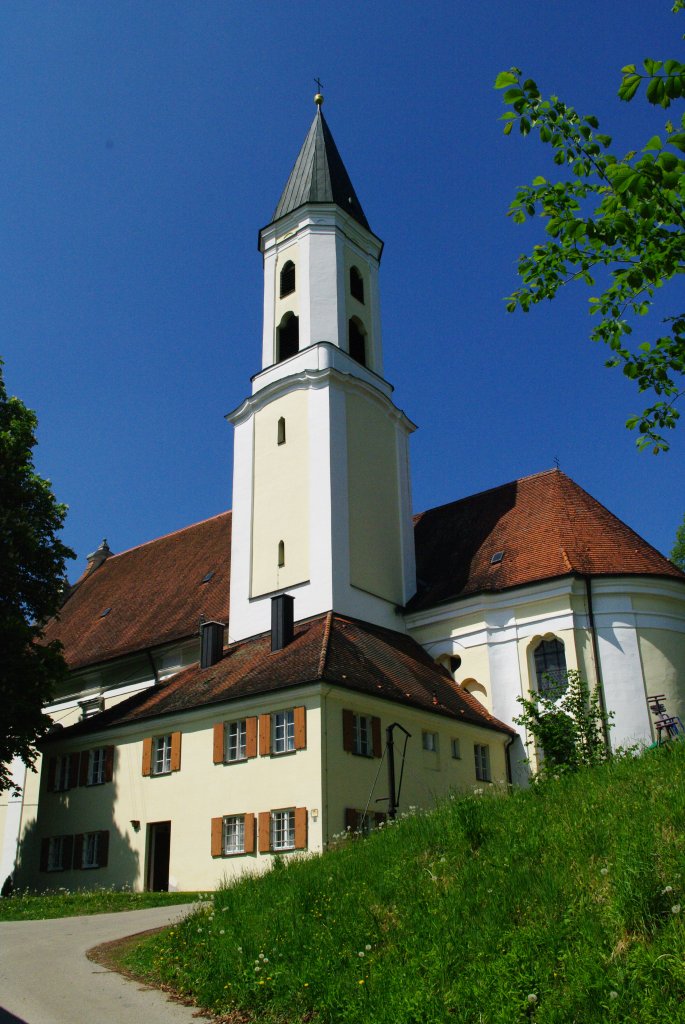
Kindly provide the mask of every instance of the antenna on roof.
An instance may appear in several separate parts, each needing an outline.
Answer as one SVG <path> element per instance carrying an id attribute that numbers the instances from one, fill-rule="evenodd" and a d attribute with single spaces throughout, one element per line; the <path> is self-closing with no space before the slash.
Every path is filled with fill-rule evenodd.
<path id="1" fill-rule="evenodd" d="M 554 460 L 555 466 L 557 470 L 560 470 L 560 461 L 557 455 L 556 457 L 555 455 Z"/>

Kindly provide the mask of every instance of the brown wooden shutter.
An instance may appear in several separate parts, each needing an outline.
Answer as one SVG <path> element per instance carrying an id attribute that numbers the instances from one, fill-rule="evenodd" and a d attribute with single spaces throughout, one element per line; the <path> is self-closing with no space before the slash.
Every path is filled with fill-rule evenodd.
<path id="1" fill-rule="evenodd" d="M 211 857 L 217 857 L 222 856 L 223 852 L 223 817 L 213 817 L 211 820 Z"/>
<path id="2" fill-rule="evenodd" d="M 213 763 L 216 764 L 224 763 L 224 722 L 216 723 L 213 728 Z"/>
<path id="3" fill-rule="evenodd" d="M 259 852 L 266 853 L 270 851 L 270 832 L 271 816 L 269 811 L 264 812 L 259 812 L 258 819 L 258 838 Z"/>
<path id="4" fill-rule="evenodd" d="M 69 788 L 74 788 L 79 785 L 79 773 L 80 753 L 73 753 L 69 755 L 70 760 L 69 769 Z"/>
<path id="5" fill-rule="evenodd" d="M 306 808 L 295 808 L 295 849 L 306 849 L 307 845 L 307 827 L 308 813 Z"/>
<path id="6" fill-rule="evenodd" d="M 256 716 L 246 718 L 246 758 L 252 758 L 257 756 L 257 724 L 258 720 Z"/>
<path id="7" fill-rule="evenodd" d="M 73 867 L 76 871 L 82 869 L 83 857 L 83 850 L 84 834 L 77 834 L 74 836 L 73 859 Z"/>
<path id="8" fill-rule="evenodd" d="M 73 865 L 74 836 L 65 836 L 63 844 L 63 859 L 62 861 L 64 870 L 71 870 Z"/>
<path id="9" fill-rule="evenodd" d="M 78 786 L 86 786 L 88 779 L 89 751 L 82 751 L 80 755 L 79 775 Z"/>
<path id="10" fill-rule="evenodd" d="M 345 808 L 345 828 L 353 832 L 357 830 L 358 820 L 358 813 L 356 809 L 352 808 Z"/>
<path id="11" fill-rule="evenodd" d="M 98 867 L 106 867 L 108 863 L 109 843 L 109 830 L 103 830 L 99 832 L 98 847 Z"/>
<path id="12" fill-rule="evenodd" d="M 248 813 L 244 815 L 244 852 L 247 854 L 253 854 L 255 849 L 255 815 L 252 813 Z"/>
<path id="13" fill-rule="evenodd" d="M 113 777 L 114 751 L 114 745 L 106 746 L 105 748 L 104 781 L 108 782 L 112 781 Z"/>
<path id="14" fill-rule="evenodd" d="M 181 732 L 178 731 L 171 734 L 171 772 L 179 771 L 181 766 Z"/>
<path id="15" fill-rule="evenodd" d="M 56 769 L 57 759 L 54 755 L 48 758 L 47 771 L 47 790 L 52 793 L 55 789 L 56 777 Z"/>
<path id="16" fill-rule="evenodd" d="M 306 710 L 304 706 L 299 706 L 294 708 L 294 744 L 296 750 L 305 749 L 306 745 Z"/>
<path id="17" fill-rule="evenodd" d="M 40 861 L 39 870 L 43 872 L 48 871 L 49 856 L 50 842 L 50 838 L 44 838 L 41 840 L 40 853 Z"/>
<path id="18" fill-rule="evenodd" d="M 381 721 L 379 717 L 372 717 L 371 723 L 372 727 L 373 756 L 379 759 L 382 755 L 381 728 Z"/>
<path id="19" fill-rule="evenodd" d="M 143 740 L 142 763 L 142 772 L 143 776 L 151 776 L 152 756 L 152 744 L 153 742 L 151 737 L 147 737 Z"/>
<path id="20" fill-rule="evenodd" d="M 271 718 L 270 714 L 263 714 L 259 716 L 259 752 L 261 756 L 268 756 L 271 751 Z"/>
<path id="21" fill-rule="evenodd" d="M 343 719 L 343 749 L 349 752 L 353 752 L 354 746 L 354 715 L 352 711 L 344 708 L 342 713 Z"/>

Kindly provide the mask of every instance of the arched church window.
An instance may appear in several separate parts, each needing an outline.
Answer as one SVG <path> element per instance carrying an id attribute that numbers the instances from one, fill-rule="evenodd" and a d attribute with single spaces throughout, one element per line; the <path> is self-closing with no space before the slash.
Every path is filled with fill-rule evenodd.
<path id="1" fill-rule="evenodd" d="M 278 546 L 278 568 L 284 567 L 285 563 L 285 548 L 284 541 L 280 540 Z"/>
<path id="2" fill-rule="evenodd" d="M 366 341 L 364 328 L 361 322 L 358 318 L 354 317 L 349 321 L 348 330 L 348 347 L 350 356 L 362 365 L 366 367 Z"/>
<path id="3" fill-rule="evenodd" d="M 567 669 L 564 645 L 560 640 L 553 638 L 542 640 L 534 650 L 534 661 L 536 681 L 537 691 L 544 694 L 565 686 Z"/>
<path id="4" fill-rule="evenodd" d="M 278 328 L 277 335 L 277 363 L 296 355 L 299 350 L 299 318 L 291 312 L 287 312 L 284 316 Z"/>
<path id="5" fill-rule="evenodd" d="M 350 294 L 362 304 L 364 303 L 364 283 L 362 275 L 356 266 L 352 266 L 350 269 Z"/>
<path id="6" fill-rule="evenodd" d="M 295 264 L 290 260 L 285 263 L 280 274 L 280 297 L 282 298 L 294 292 L 296 285 L 296 275 Z"/>

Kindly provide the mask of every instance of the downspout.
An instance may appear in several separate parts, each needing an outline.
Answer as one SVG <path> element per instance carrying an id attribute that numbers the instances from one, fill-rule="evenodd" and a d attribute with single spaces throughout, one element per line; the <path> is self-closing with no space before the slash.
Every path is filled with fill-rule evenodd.
<path id="1" fill-rule="evenodd" d="M 511 759 L 510 750 L 517 736 L 513 734 L 507 741 L 505 748 L 505 761 L 507 777 L 507 782 L 509 786 L 513 785 L 513 777 L 511 765 Z"/>
<path id="2" fill-rule="evenodd" d="M 593 607 L 591 581 L 590 574 L 583 577 L 585 583 L 587 602 L 588 616 L 596 678 L 602 721 L 602 731 L 607 750 L 611 753 L 611 748 L 607 714 L 601 668 L 596 627 Z"/>

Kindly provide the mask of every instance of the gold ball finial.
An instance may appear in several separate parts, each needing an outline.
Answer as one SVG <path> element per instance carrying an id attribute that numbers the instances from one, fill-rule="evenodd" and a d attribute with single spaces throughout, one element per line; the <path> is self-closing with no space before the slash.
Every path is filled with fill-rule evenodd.
<path id="1" fill-rule="evenodd" d="M 319 92 L 316 93 L 314 97 L 314 101 L 317 106 L 321 107 L 324 101 L 324 99 L 323 95 Z"/>

